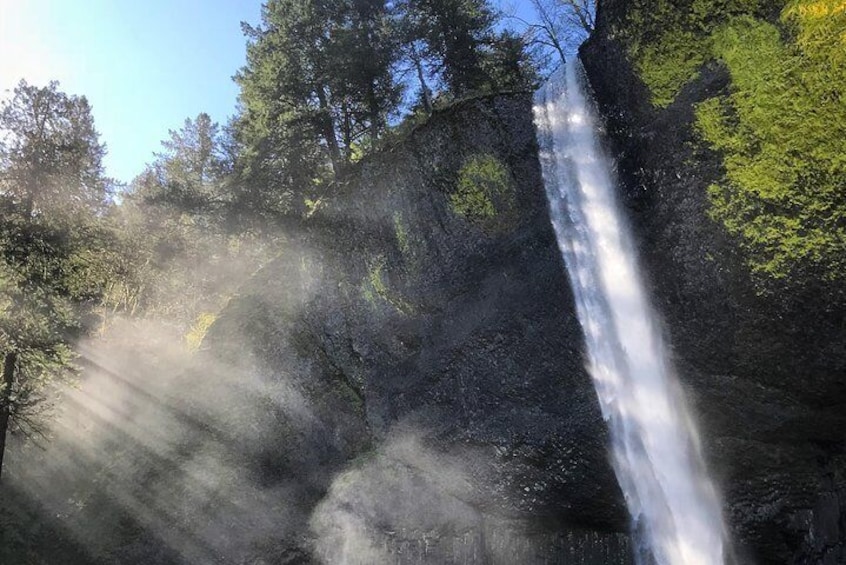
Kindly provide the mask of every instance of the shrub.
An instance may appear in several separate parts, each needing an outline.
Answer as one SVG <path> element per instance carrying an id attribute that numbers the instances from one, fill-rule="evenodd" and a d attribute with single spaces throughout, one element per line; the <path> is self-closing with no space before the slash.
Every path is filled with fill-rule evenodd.
<path id="1" fill-rule="evenodd" d="M 189 348 L 194 351 L 199 350 L 208 331 L 217 319 L 217 315 L 214 313 L 205 312 L 205 313 L 200 314 L 192 327 L 185 337 L 186 342 Z"/>

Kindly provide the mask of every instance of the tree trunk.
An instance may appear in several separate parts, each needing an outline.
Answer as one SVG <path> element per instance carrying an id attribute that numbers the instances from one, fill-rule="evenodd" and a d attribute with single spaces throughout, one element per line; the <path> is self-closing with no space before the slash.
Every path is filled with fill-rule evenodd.
<path id="1" fill-rule="evenodd" d="M 351 115 L 349 110 L 347 101 L 345 99 L 342 105 L 342 113 L 343 117 L 342 130 L 342 140 L 346 151 L 347 159 L 348 161 L 350 159 L 352 143 L 352 126 Z"/>
<path id="2" fill-rule="evenodd" d="M 433 110 L 432 97 L 432 92 L 429 88 L 425 77 L 425 73 L 421 59 L 413 45 L 411 57 L 416 69 L 421 89 L 422 98 L 424 109 L 427 114 L 431 114 Z"/>
<path id="3" fill-rule="evenodd" d="M 2 478 L 3 462 L 6 446 L 6 439 L 11 411 L 10 405 L 13 385 L 14 381 L 17 356 L 17 352 L 11 351 L 6 354 L 3 369 L 3 379 L 0 409 L 0 476 Z"/>
<path id="4" fill-rule="evenodd" d="M 328 146 L 330 159 L 332 161 L 333 171 L 337 177 L 339 173 L 341 164 L 341 154 L 335 131 L 335 126 L 328 103 L 327 97 L 323 87 L 319 86 L 316 90 L 320 107 L 323 114 L 320 119 L 320 126 L 322 130 L 322 134 Z"/>
<path id="5" fill-rule="evenodd" d="M 381 119 L 379 106 L 377 98 L 375 85 L 371 82 L 368 94 L 368 102 L 370 117 L 371 150 L 375 150 L 377 146 L 377 141 L 381 132 Z"/>

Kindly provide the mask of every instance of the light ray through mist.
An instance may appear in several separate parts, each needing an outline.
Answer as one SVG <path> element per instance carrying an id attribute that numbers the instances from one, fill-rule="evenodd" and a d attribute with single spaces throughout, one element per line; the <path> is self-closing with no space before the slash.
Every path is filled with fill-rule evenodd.
<path id="1" fill-rule="evenodd" d="M 294 500 L 300 485 L 281 480 L 263 481 L 255 467 L 247 464 L 260 450 L 276 448 L 270 435 L 279 428 L 276 413 L 297 414 L 298 424 L 307 429 L 314 421 L 308 404 L 287 379 L 274 379 L 253 370 L 193 356 L 182 348 L 161 323 L 117 323 L 110 340 L 92 340 L 79 344 L 83 373 L 78 386 L 65 389 L 44 450 L 18 446 L 9 466 L 9 483 L 64 525 L 73 541 L 97 559 L 138 562 L 231 563 L 251 555 L 272 553 L 262 546 L 282 538 L 308 520 L 307 515 L 297 515 Z"/>

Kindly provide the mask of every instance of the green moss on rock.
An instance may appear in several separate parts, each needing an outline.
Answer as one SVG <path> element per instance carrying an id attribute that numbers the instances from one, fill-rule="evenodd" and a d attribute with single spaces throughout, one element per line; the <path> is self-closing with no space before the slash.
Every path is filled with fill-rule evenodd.
<path id="1" fill-rule="evenodd" d="M 362 281 L 361 288 L 362 296 L 371 306 L 376 307 L 379 305 L 379 299 L 390 305 L 398 311 L 405 314 L 414 314 L 414 308 L 410 303 L 390 290 L 385 281 L 385 271 L 387 263 L 385 256 L 379 255 L 368 263 L 368 270 L 367 277 Z"/>
<path id="2" fill-rule="evenodd" d="M 459 172 L 455 190 L 449 197 L 450 207 L 453 213 L 464 218 L 470 222 L 486 228 L 503 227 L 508 224 L 515 208 L 515 189 L 508 169 L 499 159 L 489 154 L 480 154 L 468 159 Z"/>
<path id="3" fill-rule="evenodd" d="M 185 337 L 186 342 L 190 350 L 195 351 L 199 350 L 209 329 L 217 319 L 217 313 L 205 312 L 200 314 L 191 328 Z"/>
<path id="4" fill-rule="evenodd" d="M 725 179 L 709 188 L 713 217 L 723 223 L 729 232 L 739 237 L 748 254 L 753 271 L 775 278 L 791 278 L 810 268 L 810 275 L 834 280 L 846 277 L 846 157 L 843 150 L 846 126 L 846 4 L 842 0 L 804 0 L 789 3 L 782 14 L 783 21 L 791 26 L 797 40 L 786 42 L 777 26 L 749 17 L 737 17 L 719 28 L 713 36 L 713 54 L 727 66 L 733 82 L 730 93 L 698 105 L 696 126 L 704 141 L 724 155 Z"/>
<path id="5" fill-rule="evenodd" d="M 706 61 L 712 58 L 710 44 L 713 31 L 732 18 L 743 15 L 759 15 L 771 5 L 772 0 L 634 0 L 628 14 L 628 21 L 621 35 L 627 45 L 630 57 L 641 79 L 651 91 L 653 105 L 664 108 L 672 103 L 681 89 L 698 75 L 699 70 Z"/>
<path id="6" fill-rule="evenodd" d="M 404 257 L 408 258 L 412 253 L 408 230 L 400 212 L 395 212 L 393 218 L 395 231 L 395 235 L 400 251 Z"/>
<path id="7" fill-rule="evenodd" d="M 702 140 L 724 157 L 725 177 L 710 187 L 711 216 L 737 237 L 746 252 L 752 271 L 768 278 L 793 280 L 812 277 L 836 280 L 846 278 L 846 156 L 843 147 L 846 132 L 846 4 L 843 0 L 633 0 L 623 29 L 617 31 L 638 74 L 649 89 L 655 107 L 667 107 L 707 61 L 719 61 L 726 66 L 732 81 L 728 92 L 697 105 L 695 126 Z"/>

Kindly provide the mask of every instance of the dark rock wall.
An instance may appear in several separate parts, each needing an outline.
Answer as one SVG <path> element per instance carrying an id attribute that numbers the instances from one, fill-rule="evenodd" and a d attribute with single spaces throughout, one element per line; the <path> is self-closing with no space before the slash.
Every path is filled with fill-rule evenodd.
<path id="1" fill-rule="evenodd" d="M 623 195 L 634 224 L 655 303 L 665 321 L 680 374 L 698 414 L 709 461 L 724 492 L 727 515 L 741 563 L 846 563 L 846 454 L 846 328 L 843 305 L 828 298 L 837 295 L 832 289 L 788 286 L 763 295 L 756 287 L 734 241 L 708 215 L 707 186 L 722 177 L 721 158 L 703 147 L 692 130 L 694 105 L 729 86 L 729 75 L 717 62 L 709 63 L 666 110 L 651 107 L 648 91 L 628 61 L 625 46 L 615 39 L 614 30 L 626 25 L 627 2 L 616 0 L 601 2 L 597 32 L 582 50 L 582 58 L 606 122 L 609 144 L 618 161 Z"/>
<path id="2" fill-rule="evenodd" d="M 404 563 L 628 563 L 627 518 L 607 456 L 607 437 L 592 385 L 584 369 L 581 335 L 565 271 L 548 217 L 537 152 L 530 97 L 526 94 L 469 100 L 437 115 L 398 144 L 367 159 L 343 182 L 334 187 L 308 225 L 226 310 L 208 336 L 207 343 L 248 342 L 257 363 L 292 380 L 315 407 L 319 424 L 284 447 L 268 472 L 309 477 L 314 462 L 319 462 L 320 476 L 342 473 L 357 486 L 348 490 L 335 485 L 317 520 L 317 534 L 338 535 L 337 511 L 368 540 L 363 555 L 377 547 Z M 453 204 L 462 167 L 479 156 L 505 167 L 510 196 L 497 204 L 496 214 L 461 215 Z M 462 477 L 460 484 L 440 485 L 419 461 L 397 463 L 383 446 L 402 433 L 415 437 L 415 449 Z M 328 562 L 349 536 L 333 544 L 313 540 Z M 376 476 L 385 477 L 375 496 L 364 496 Z M 302 497 L 303 508 L 313 508 L 319 495 Z M 311 478 L 309 484 L 327 489 L 330 483 Z M 389 493 L 398 499 L 387 505 L 381 498 Z"/>
<path id="3" fill-rule="evenodd" d="M 297 513 L 317 515 L 297 540 L 300 550 L 330 559 L 350 534 L 335 521 L 339 511 L 367 543 L 362 555 L 377 548 L 404 563 L 565 562 L 591 563 L 628 562 L 627 519 L 607 457 L 607 436 L 582 358 L 582 340 L 563 266 L 547 216 L 528 95 L 472 99 L 439 114 L 392 147 L 368 158 L 329 193 L 308 224 L 232 303 L 207 338 L 223 355 L 227 343 L 249 342 L 251 361 L 290 381 L 311 408 L 306 422 L 292 414 L 280 414 L 279 445 L 261 457 L 268 481 L 297 479 L 304 485 Z M 734 243 L 708 215 L 707 185 L 722 176 L 720 157 L 702 148 L 692 131 L 693 104 L 729 87 L 728 74 L 716 63 L 708 64 L 667 110 L 655 110 L 612 30 L 626 23 L 627 2 L 607 0 L 600 5 L 597 32 L 583 50 L 583 60 L 605 120 L 609 147 L 616 157 L 624 201 L 632 220 L 654 301 L 665 322 L 679 374 L 699 419 L 709 463 L 722 490 L 738 563 L 838 563 L 844 561 L 846 482 L 843 451 L 846 426 L 846 335 L 842 306 L 822 299 L 825 288 L 792 288 L 761 295 Z M 493 214 L 461 215 L 454 202 L 462 167 L 480 155 L 504 166 L 514 195 Z M 393 455 L 396 436 L 414 437 L 414 457 Z M 432 476 L 440 469 L 458 480 L 447 485 Z"/>

